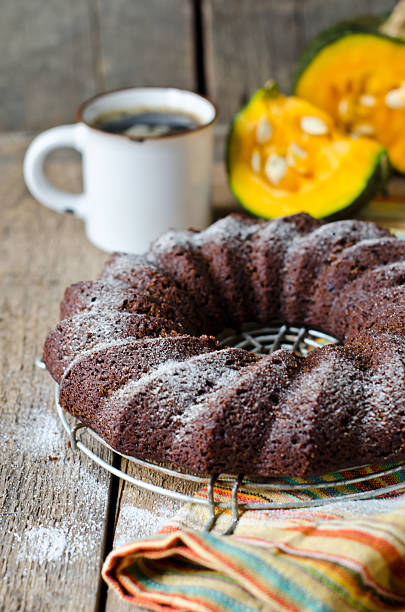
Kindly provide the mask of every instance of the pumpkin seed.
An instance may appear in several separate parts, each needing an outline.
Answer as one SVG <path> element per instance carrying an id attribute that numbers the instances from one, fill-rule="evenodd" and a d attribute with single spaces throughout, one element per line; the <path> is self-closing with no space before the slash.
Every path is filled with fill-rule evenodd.
<path id="1" fill-rule="evenodd" d="M 260 154 L 257 150 L 252 153 L 251 161 L 251 165 L 253 172 L 257 174 L 258 173 L 260 172 L 261 165 L 261 161 Z"/>
<path id="2" fill-rule="evenodd" d="M 357 137 L 366 136 L 371 136 L 375 134 L 375 132 L 374 127 L 370 124 L 362 123 L 364 124 L 361 124 L 355 125 L 352 131 L 352 135 L 359 136 Z"/>
<path id="3" fill-rule="evenodd" d="M 367 107 L 371 107 L 375 106 L 376 102 L 376 98 L 373 96 L 369 94 L 365 94 L 360 97 L 360 104 L 363 106 Z"/>
<path id="4" fill-rule="evenodd" d="M 308 155 L 308 153 L 297 144 L 293 142 L 292 141 L 289 148 L 289 152 L 293 155 L 302 159 L 305 159 Z"/>
<path id="5" fill-rule="evenodd" d="M 290 144 L 286 158 L 287 164 L 288 166 L 296 168 L 299 170 L 297 167 L 297 160 L 301 160 L 306 159 L 308 155 L 306 151 L 294 142 Z"/>
<path id="6" fill-rule="evenodd" d="M 272 127 L 266 117 L 262 117 L 259 121 L 256 128 L 256 139 L 259 144 L 263 144 L 268 141 L 271 137 L 273 132 Z"/>
<path id="7" fill-rule="evenodd" d="M 349 103 L 347 99 L 341 99 L 338 105 L 338 110 L 339 114 L 341 117 L 345 117 L 348 113 L 349 107 Z"/>
<path id="8" fill-rule="evenodd" d="M 287 169 L 287 163 L 284 157 L 282 157 L 276 154 L 270 154 L 266 162 L 265 167 L 265 171 L 266 175 L 272 184 L 276 185 L 286 175 Z"/>
<path id="9" fill-rule="evenodd" d="M 313 135 L 325 135 L 328 131 L 328 127 L 324 121 L 320 118 L 315 116 L 305 116 L 301 118 L 300 126 L 302 130 L 308 134 Z"/>
<path id="10" fill-rule="evenodd" d="M 394 89 L 388 92 L 385 97 L 385 102 L 388 107 L 394 109 L 398 109 L 404 107 L 405 103 L 405 88 L 401 88 L 399 89 Z"/>

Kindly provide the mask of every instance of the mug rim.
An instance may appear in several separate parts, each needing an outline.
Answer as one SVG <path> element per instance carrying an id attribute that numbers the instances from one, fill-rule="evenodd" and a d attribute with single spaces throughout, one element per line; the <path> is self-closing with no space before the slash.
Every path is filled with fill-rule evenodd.
<path id="1" fill-rule="evenodd" d="M 218 117 L 218 106 L 211 99 L 204 95 L 191 90 L 175 87 L 145 86 L 134 86 L 130 87 L 125 87 L 115 88 L 101 92 L 90 97 L 83 101 L 76 110 L 76 121 L 84 124 L 89 128 L 105 135 L 123 138 L 127 141 L 138 142 L 143 142 L 147 140 L 155 141 L 163 139 L 180 137 L 189 134 L 193 134 L 213 125 L 216 121 Z M 155 90 L 159 89 L 164 90 L 174 90 L 179 92 L 190 93 L 208 102 L 213 108 L 214 113 L 213 117 L 209 122 L 192 129 L 186 129 L 171 133 L 153 136 L 154 135 L 137 138 L 132 138 L 126 134 L 107 132 L 91 124 L 84 120 L 83 114 L 87 107 L 98 99 L 110 94 L 135 90 L 148 90 L 146 89 Z"/>

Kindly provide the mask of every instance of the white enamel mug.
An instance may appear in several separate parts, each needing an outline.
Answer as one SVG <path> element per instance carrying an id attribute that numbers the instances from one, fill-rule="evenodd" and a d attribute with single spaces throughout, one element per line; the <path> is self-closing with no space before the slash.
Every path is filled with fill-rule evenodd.
<path id="1" fill-rule="evenodd" d="M 215 105 L 199 94 L 179 89 L 154 87 L 125 89 L 98 95 L 83 103 L 77 111 L 78 123 L 51 128 L 37 136 L 28 147 L 24 161 L 24 178 L 30 192 L 42 204 L 58 212 L 72 212 L 84 220 L 88 239 L 102 250 L 141 253 L 147 250 L 151 241 L 169 228 L 185 229 L 190 227 L 201 229 L 209 224 L 213 141 L 212 125 L 217 115 Z M 152 109 L 168 109 L 193 115 L 200 122 L 196 129 L 135 140 L 123 134 L 108 133 L 90 125 L 98 116 L 106 112 L 137 107 Z M 83 171 L 83 191 L 80 195 L 65 192 L 51 185 L 44 175 L 43 167 L 46 156 L 53 150 L 62 147 L 71 147 L 82 153 Z"/>

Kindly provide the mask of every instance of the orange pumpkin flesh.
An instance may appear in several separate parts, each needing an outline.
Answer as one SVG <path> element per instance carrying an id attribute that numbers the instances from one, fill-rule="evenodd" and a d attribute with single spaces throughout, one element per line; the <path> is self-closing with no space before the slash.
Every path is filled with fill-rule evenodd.
<path id="1" fill-rule="evenodd" d="M 384 35 L 377 32 L 352 32 L 344 31 L 341 37 L 325 45 L 316 53 L 301 66 L 299 77 L 295 85 L 295 94 L 323 109 L 334 118 L 338 127 L 354 135 L 367 135 L 374 138 L 386 148 L 392 165 L 401 172 L 405 173 L 405 45 L 403 40 Z"/>
<path id="2" fill-rule="evenodd" d="M 227 163 L 230 186 L 241 204 L 254 214 L 266 218 L 276 217 L 305 211 L 316 217 L 340 216 L 347 207 L 361 204 L 372 196 L 381 185 L 386 173 L 386 155 L 383 147 L 369 138 L 352 139 L 339 130 L 329 115 L 305 100 L 283 96 L 273 84 L 257 91 L 245 107 L 236 116 L 231 127 L 228 142 Z"/>

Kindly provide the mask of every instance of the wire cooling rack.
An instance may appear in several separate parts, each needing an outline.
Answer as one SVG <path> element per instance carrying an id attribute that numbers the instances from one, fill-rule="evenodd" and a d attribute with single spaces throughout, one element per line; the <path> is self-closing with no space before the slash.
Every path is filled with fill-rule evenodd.
<path id="1" fill-rule="evenodd" d="M 310 352 L 327 344 L 339 344 L 339 341 L 334 337 L 325 333 L 303 327 L 299 328 L 282 323 L 274 323 L 269 326 L 263 326 L 253 322 L 244 324 L 239 330 L 231 329 L 226 329 L 217 337 L 222 347 L 230 347 L 241 348 L 257 354 L 265 355 L 273 352 L 279 349 L 286 349 L 297 353 L 303 356 L 307 356 Z"/>
<path id="2" fill-rule="evenodd" d="M 112 448 L 93 430 L 67 415 L 59 403 L 59 387 L 56 386 L 55 403 L 58 416 L 70 440 L 72 450 L 80 451 L 93 461 L 114 475 L 142 489 L 178 500 L 208 507 L 210 517 L 203 530 L 210 531 L 214 525 L 218 515 L 218 511 L 223 509 L 232 511 L 232 521 L 225 534 L 233 533 L 240 515 L 244 510 L 293 509 L 320 506 L 338 502 L 373 498 L 402 489 L 405 485 L 402 481 L 391 484 L 384 484 L 384 477 L 405 472 L 405 462 L 393 462 L 377 466 L 358 466 L 320 477 L 294 479 L 292 484 L 291 478 L 280 476 L 269 479 L 264 482 L 257 482 L 242 474 L 236 475 L 212 474 L 208 476 L 196 475 L 172 466 L 158 464 L 125 455 Z M 327 344 L 339 344 L 337 339 L 320 331 L 275 323 L 268 326 L 261 326 L 255 323 L 247 323 L 237 330 L 227 328 L 219 337 L 220 345 L 242 348 L 258 354 L 268 354 L 280 348 L 284 348 L 306 356 L 312 351 Z M 135 465 L 156 472 L 207 487 L 207 498 L 196 497 L 182 492 L 174 488 L 168 488 L 156 485 L 142 478 L 136 478 L 119 469 L 99 456 L 89 444 L 91 438 L 118 455 Z M 290 494 L 292 499 L 284 502 L 269 501 L 257 503 L 239 501 L 238 492 L 241 487 L 246 491 L 252 490 L 256 493 L 265 495 L 272 492 Z M 215 485 L 228 487 L 232 489 L 231 501 L 216 501 L 214 493 Z M 299 495 L 310 491 L 309 499 L 300 499 Z M 37 359 L 37 365 L 46 370 L 45 364 Z M 353 485 L 364 490 L 351 492 Z M 313 498 L 314 493 L 319 492 L 323 497 Z"/>

